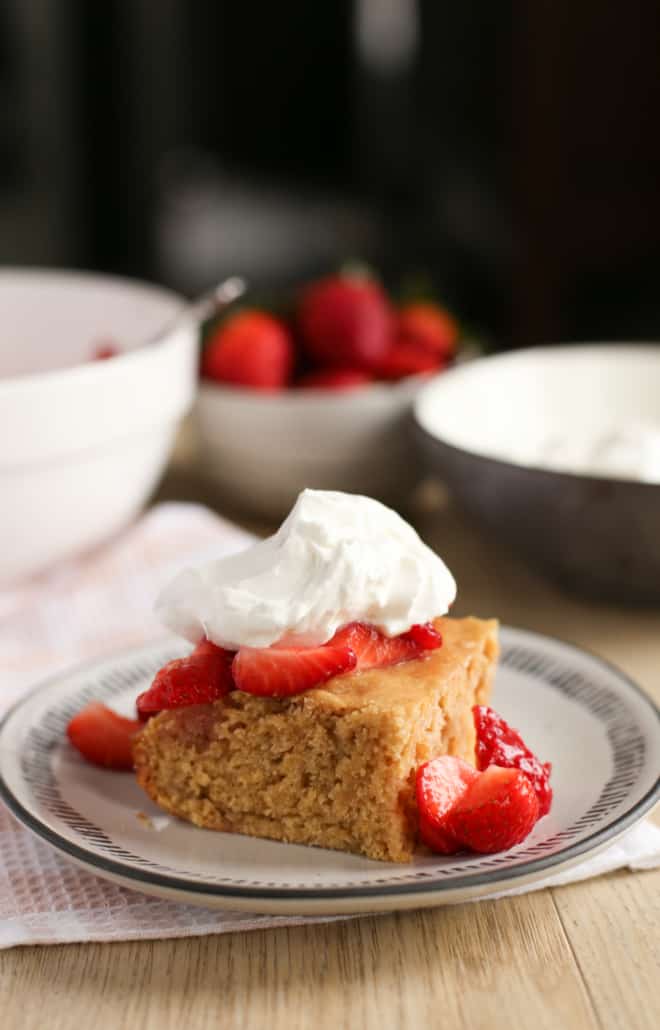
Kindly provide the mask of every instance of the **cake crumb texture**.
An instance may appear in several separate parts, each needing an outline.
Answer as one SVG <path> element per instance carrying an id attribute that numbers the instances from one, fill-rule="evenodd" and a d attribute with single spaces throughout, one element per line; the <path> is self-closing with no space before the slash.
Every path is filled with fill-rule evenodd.
<path id="1" fill-rule="evenodd" d="M 235 691 L 215 703 L 165 711 L 152 718 L 138 736 L 134 749 L 137 780 L 159 807 L 201 827 L 361 853 L 375 859 L 403 862 L 412 859 L 416 837 L 415 772 L 420 763 L 438 755 L 453 754 L 475 763 L 475 735 L 471 706 L 487 703 L 498 652 L 496 621 L 442 618 L 435 623 L 445 639 L 442 647 L 420 658 L 388 668 L 353 672 L 333 678 L 321 687 L 287 699 L 262 698 Z"/>

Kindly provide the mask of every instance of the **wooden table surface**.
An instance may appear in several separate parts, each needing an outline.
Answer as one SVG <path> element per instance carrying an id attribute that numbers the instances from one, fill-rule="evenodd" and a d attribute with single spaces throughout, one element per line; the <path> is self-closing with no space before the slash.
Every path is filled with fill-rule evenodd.
<path id="1" fill-rule="evenodd" d="M 374 1030 L 436 1027 L 472 1030 L 585 1030 L 599 1027 L 614 1030 L 657 1030 L 660 1024 L 660 871 L 637 873 L 622 872 L 581 883 L 509 899 L 365 918 L 340 923 L 169 941 L 17 948 L 0 954 L 0 1027 L 4 1030 L 123 1030 L 191 1030 L 232 1027 L 275 1030 L 360 1028 Z M 460 590 L 457 614 L 497 615 L 502 621 L 570 639 L 614 661 L 660 701 L 660 612 L 630 612 L 571 599 L 542 581 L 469 528 L 451 511 L 418 520 L 421 533 L 441 552 L 456 575 Z M 164 492 L 181 496 L 181 483 L 175 479 Z"/>

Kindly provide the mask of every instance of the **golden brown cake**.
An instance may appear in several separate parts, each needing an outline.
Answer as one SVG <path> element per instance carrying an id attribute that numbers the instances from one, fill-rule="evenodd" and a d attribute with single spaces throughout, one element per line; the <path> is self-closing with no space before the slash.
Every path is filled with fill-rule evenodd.
<path id="1" fill-rule="evenodd" d="M 471 706 L 487 703 L 498 652 L 497 622 L 466 618 L 462 620 L 443 618 L 434 623 L 445 639 L 442 647 L 417 658 L 391 667 L 350 672 L 327 681 L 320 687 L 286 699 L 263 698 L 236 691 L 211 704 L 165 710 L 150 720 L 136 740 L 134 752 L 138 782 L 160 807 L 201 827 L 361 853 L 377 860 L 410 861 L 416 841 L 415 771 L 423 761 L 450 753 L 474 763 L 475 735 Z"/>

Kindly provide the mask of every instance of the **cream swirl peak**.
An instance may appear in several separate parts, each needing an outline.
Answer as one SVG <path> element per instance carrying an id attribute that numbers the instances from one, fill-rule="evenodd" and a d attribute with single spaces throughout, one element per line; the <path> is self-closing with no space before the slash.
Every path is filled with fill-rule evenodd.
<path id="1" fill-rule="evenodd" d="M 372 498 L 338 492 L 304 490 L 276 534 L 238 553 L 180 573 L 159 597 L 155 610 L 165 626 L 195 643 L 204 636 L 220 646 L 234 650 L 243 647 L 265 647 L 281 643 L 311 646 L 327 642 L 340 627 L 352 621 L 368 622 L 390 637 L 447 612 L 456 595 L 456 583 L 443 561 L 424 544 L 413 528 L 392 510 Z"/>

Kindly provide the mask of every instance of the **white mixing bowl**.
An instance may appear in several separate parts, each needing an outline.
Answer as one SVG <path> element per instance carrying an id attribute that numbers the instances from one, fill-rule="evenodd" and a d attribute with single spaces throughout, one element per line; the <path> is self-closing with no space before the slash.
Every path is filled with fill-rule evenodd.
<path id="1" fill-rule="evenodd" d="M 169 455 L 178 424 L 193 401 L 197 367 L 196 328 L 188 326 L 173 327 L 159 340 L 145 343 L 170 324 L 183 304 L 180 297 L 164 289 L 128 280 L 70 272 L 10 270 L 0 272 L 0 585 L 4 587 L 61 559 L 100 543 L 135 516 L 156 484 Z M 90 361 L 97 343 L 113 339 L 122 353 L 107 361 Z"/>
<path id="2" fill-rule="evenodd" d="M 204 474 L 217 484 L 222 501 L 273 521 L 286 514 L 303 488 L 331 489 L 372 495 L 394 505 L 404 503 L 418 479 L 418 466 L 408 424 L 413 399 L 425 380 L 421 377 L 411 377 L 394 384 L 378 383 L 342 392 L 313 389 L 295 389 L 269 394 L 202 381 L 195 408 Z"/>

